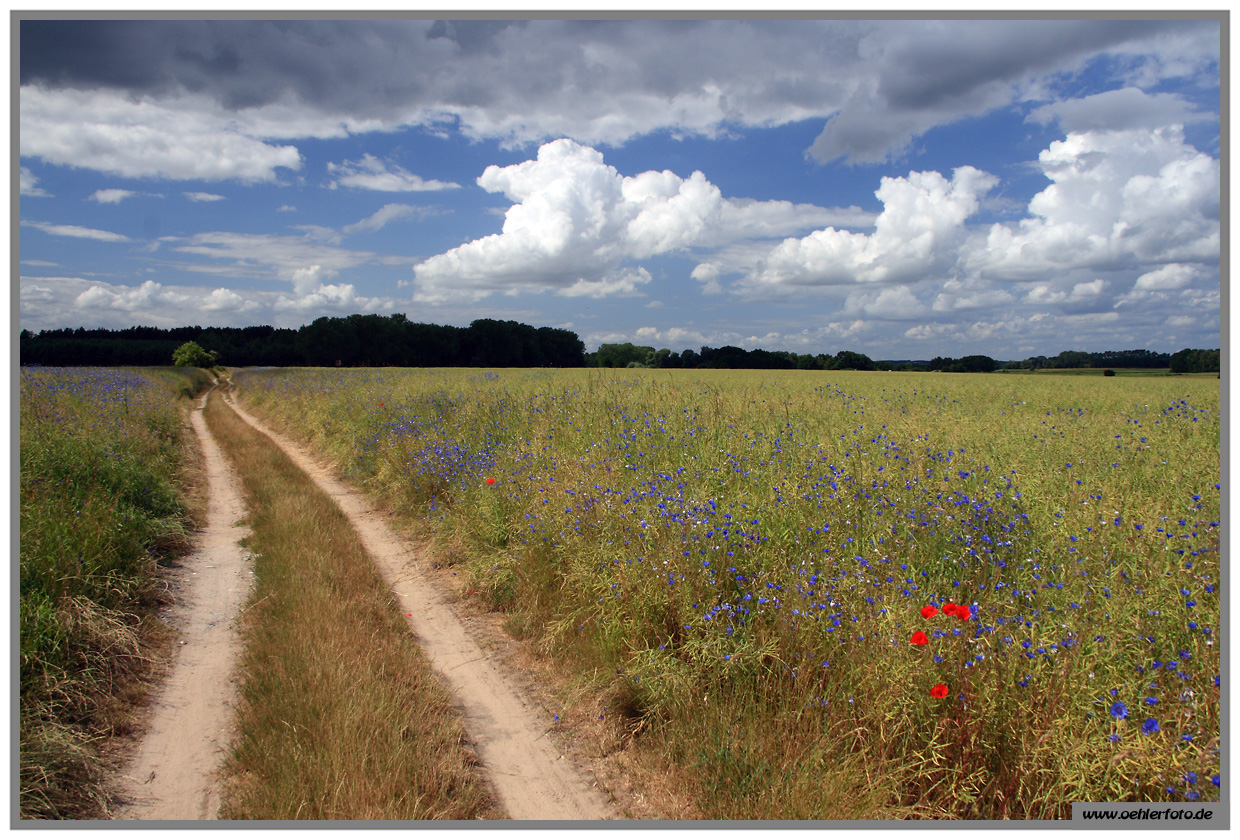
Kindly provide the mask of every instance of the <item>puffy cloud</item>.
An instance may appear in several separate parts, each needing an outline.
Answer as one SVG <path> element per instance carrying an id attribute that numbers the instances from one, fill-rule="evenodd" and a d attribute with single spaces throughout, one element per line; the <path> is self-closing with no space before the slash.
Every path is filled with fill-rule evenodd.
<path id="1" fill-rule="evenodd" d="M 1055 120 L 1065 132 L 1075 132 L 1115 130 L 1152 129 L 1170 125 L 1217 121 L 1218 115 L 1198 111 L 1180 96 L 1168 93 L 1148 94 L 1134 86 L 1041 106 L 1030 113 L 1028 120 L 1044 124 Z"/>
<path id="2" fill-rule="evenodd" d="M 133 241 L 128 237 L 112 232 L 72 225 L 55 224 L 22 219 L 19 225 L 32 227 L 51 235 L 89 239 L 107 242 L 128 242 Z"/>
<path id="3" fill-rule="evenodd" d="M 288 273 L 288 278 L 291 282 L 296 293 L 300 296 L 306 296 L 324 287 L 324 280 L 336 278 L 340 272 L 330 269 L 325 269 L 319 264 L 295 269 Z"/>
<path id="4" fill-rule="evenodd" d="M 21 128 L 21 156 L 37 157 L 52 164 L 83 167 L 126 177 L 160 177 L 178 180 L 238 180 L 251 182 L 275 180 L 277 168 L 300 169 L 301 157 L 293 146 L 274 146 L 238 130 L 235 123 L 202 96 L 185 95 L 175 98 L 134 100 L 122 93 L 106 90 L 53 90 L 28 85 L 19 91 L 19 116 Z"/>
<path id="5" fill-rule="evenodd" d="M 947 270 L 955 262 L 957 250 L 965 238 L 964 221 L 977 211 L 979 198 L 998 183 L 995 177 L 969 166 L 956 169 L 950 182 L 937 172 L 911 172 L 907 178 L 884 177 L 875 194 L 885 206 L 876 219 L 873 234 L 857 233 L 830 227 L 797 239 L 787 239 L 772 250 L 749 273 L 742 285 L 751 295 L 823 286 L 918 280 Z"/>
<path id="6" fill-rule="evenodd" d="M 339 185 L 370 190 L 392 192 L 432 191 L 459 188 L 459 184 L 434 180 L 427 181 L 397 165 L 383 162 L 367 152 L 359 161 L 346 161 L 340 164 L 328 163 L 328 172 L 337 177 L 330 185 L 333 189 Z"/>
<path id="7" fill-rule="evenodd" d="M 1053 284 L 1038 284 L 1028 291 L 1025 298 L 1026 302 L 1037 305 L 1058 304 L 1087 305 L 1102 300 L 1101 296 L 1105 287 L 1105 282 L 1101 279 L 1096 279 L 1088 282 L 1081 282 L 1073 284 L 1070 290 L 1064 289 L 1056 289 Z"/>
<path id="8" fill-rule="evenodd" d="M 418 300 L 434 301 L 457 296 L 479 299 L 495 292 L 554 291 L 567 295 L 629 293 L 650 280 L 644 269 L 621 269 L 622 262 L 697 247 L 707 247 L 742 237 L 803 230 L 821 217 L 865 217 L 860 211 L 827 209 L 784 202 L 730 201 L 699 171 L 684 179 L 669 171 L 648 171 L 628 178 L 604 162 L 601 152 L 563 138 L 541 146 L 535 159 L 505 167 L 489 166 L 478 179 L 479 186 L 515 202 L 506 212 L 501 233 L 483 237 L 421 262 L 415 268 Z"/>
<path id="9" fill-rule="evenodd" d="M 129 313 L 138 312 L 155 304 L 166 304 L 175 305 L 187 301 L 186 296 L 174 290 L 164 288 L 160 283 L 149 280 L 136 287 L 114 287 L 103 284 L 95 284 L 77 296 L 74 302 L 74 306 L 81 309 L 91 309 L 104 308 L 120 310 Z"/>
<path id="10" fill-rule="evenodd" d="M 102 204 L 115 204 L 119 203 L 123 200 L 134 196 L 138 194 L 133 191 L 124 189 L 100 189 L 91 195 L 90 199 Z"/>
<path id="11" fill-rule="evenodd" d="M 1016 299 L 1007 289 L 999 288 L 988 282 L 975 278 L 951 278 L 941 284 L 933 304 L 933 310 L 937 312 L 949 312 L 961 310 L 995 307 L 1013 303 Z"/>
<path id="12" fill-rule="evenodd" d="M 259 306 L 258 302 L 243 297 L 231 289 L 217 288 L 210 293 L 203 301 L 201 305 L 203 309 L 213 312 L 248 312 L 257 310 Z"/>
<path id="13" fill-rule="evenodd" d="M 32 197 L 49 197 L 52 195 L 45 190 L 37 186 L 38 179 L 28 167 L 21 166 L 19 173 L 19 185 L 20 195 Z"/>
<path id="14" fill-rule="evenodd" d="M 636 295 L 638 287 L 651 283 L 652 277 L 646 269 L 639 267 L 621 269 L 608 273 L 596 280 L 579 279 L 571 286 L 558 290 L 557 294 L 566 297 L 588 297 L 598 299 L 609 297 Z"/>
<path id="15" fill-rule="evenodd" d="M 1120 268 L 1128 265 L 1217 260 L 1219 252 L 1220 162 L 1186 145 L 1179 125 L 1148 131 L 1137 130 L 1071 133 L 1042 152 L 1038 161 L 1052 184 L 1029 201 L 1029 217 L 1016 224 L 995 224 L 967 256 L 968 267 L 988 277 L 1018 280 L 1072 268 Z"/>
<path id="16" fill-rule="evenodd" d="M 1195 280 L 1201 273 L 1197 267 L 1172 263 L 1141 275 L 1135 282 L 1134 289 L 1139 290 L 1166 290 L 1181 289 Z"/>
<path id="17" fill-rule="evenodd" d="M 856 291 L 849 295 L 844 308 L 845 312 L 851 314 L 862 314 L 875 318 L 890 320 L 906 320 L 919 317 L 925 312 L 925 307 L 907 285 L 884 288 L 877 292 L 865 291 Z"/>
<path id="18" fill-rule="evenodd" d="M 196 191 L 184 192 L 183 195 L 192 202 L 201 203 L 207 203 L 225 200 L 225 196 L 211 193 Z"/>

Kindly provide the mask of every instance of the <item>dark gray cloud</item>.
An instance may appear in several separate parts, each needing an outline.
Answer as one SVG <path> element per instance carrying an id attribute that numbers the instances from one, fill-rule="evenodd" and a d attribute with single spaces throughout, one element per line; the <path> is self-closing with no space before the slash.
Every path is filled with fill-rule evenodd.
<path id="1" fill-rule="evenodd" d="M 1209 56 L 1210 27 L 1217 35 L 1218 25 L 1184 21 L 953 21 L 895 24 L 871 36 L 866 53 L 873 73 L 828 122 L 809 153 L 824 162 L 846 157 L 850 162 L 881 162 L 902 151 L 914 138 L 933 127 L 1011 104 L 1019 98 L 1045 96 L 1058 80 L 1080 72 L 1089 62 L 1105 54 L 1142 57 L 1153 61 L 1179 35 L 1197 35 L 1198 61 Z M 1212 54 L 1217 62 L 1217 45 Z"/>
<path id="2" fill-rule="evenodd" d="M 297 107 L 305 120 L 372 121 L 371 130 L 443 121 L 476 138 L 497 138 L 517 146 L 565 136 L 590 144 L 617 144 L 656 129 L 711 134 L 728 124 L 768 126 L 818 117 L 826 126 L 809 153 L 818 160 L 880 161 L 891 157 L 932 127 L 1028 98 L 1035 102 L 1056 99 L 1055 87 L 1102 53 L 1122 56 L 1134 71 L 1157 64 L 1154 78 L 1219 58 L 1217 21 L 438 21 L 288 20 L 264 21 L 26 21 L 21 21 L 21 85 L 88 90 L 107 88 L 150 97 L 202 95 L 228 112 L 279 105 Z"/>

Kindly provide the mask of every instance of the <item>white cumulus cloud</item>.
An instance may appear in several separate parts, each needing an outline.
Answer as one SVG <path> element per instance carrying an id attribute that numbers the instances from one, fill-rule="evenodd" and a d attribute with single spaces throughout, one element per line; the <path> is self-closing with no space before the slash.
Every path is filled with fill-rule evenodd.
<path id="1" fill-rule="evenodd" d="M 966 165 L 955 170 L 950 181 L 937 172 L 910 172 L 907 177 L 884 177 L 875 194 L 885 206 L 876 219 L 873 233 L 861 233 L 829 227 L 800 238 L 790 238 L 779 244 L 749 272 L 742 284 L 752 293 L 781 292 L 809 287 L 917 280 L 951 268 L 965 235 L 964 221 L 978 210 L 979 198 L 999 183 L 994 176 Z"/>
<path id="2" fill-rule="evenodd" d="M 456 297 L 479 299 L 495 292 L 550 291 L 568 295 L 629 294 L 650 280 L 644 269 L 624 269 L 623 262 L 693 248 L 716 247 L 740 238 L 779 235 L 807 229 L 827 219 L 867 220 L 868 216 L 855 208 L 835 209 L 777 201 L 730 200 L 699 171 L 685 179 L 667 170 L 624 176 L 604 161 L 602 153 L 565 138 L 541 146 L 535 159 L 505 167 L 489 166 L 477 181 L 488 192 L 500 193 L 514 203 L 507 209 L 501 232 L 472 241 L 416 265 L 417 300 L 433 301 Z"/>
<path id="3" fill-rule="evenodd" d="M 1030 279 L 1071 268 L 1106 269 L 1131 265 L 1218 260 L 1219 248 L 1220 162 L 1186 145 L 1180 126 L 1171 126 L 1152 131 L 1136 130 L 1071 133 L 1042 152 L 1038 161 L 1052 184 L 1029 201 L 1029 217 L 1016 224 L 994 224 L 984 240 L 968 254 L 968 265 L 985 276 L 1011 280 Z"/>

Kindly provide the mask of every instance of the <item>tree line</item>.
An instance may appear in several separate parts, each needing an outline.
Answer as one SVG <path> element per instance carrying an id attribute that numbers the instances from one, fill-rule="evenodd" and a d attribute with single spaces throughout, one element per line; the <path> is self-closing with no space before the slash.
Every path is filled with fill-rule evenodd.
<path id="1" fill-rule="evenodd" d="M 171 328 L 136 326 L 118 330 L 71 328 L 20 333 L 20 363 L 53 366 L 166 366 L 180 346 L 193 341 L 224 366 L 503 367 L 605 367 L 839 370 L 882 370 L 980 372 L 1058 368 L 1169 369 L 1175 373 L 1220 372 L 1220 350 L 1187 349 L 1171 354 L 1139 350 L 1091 352 L 1065 351 L 1055 356 L 1035 356 L 1019 361 L 1001 361 L 981 354 L 956 358 L 937 356 L 928 360 L 875 360 L 857 351 L 841 350 L 834 354 L 798 354 L 787 351 L 747 350 L 731 345 L 674 351 L 629 343 L 606 343 L 590 354 L 577 334 L 567 329 L 531 326 L 513 321 L 478 319 L 466 327 L 417 323 L 398 313 L 390 316 L 356 314 L 345 317 L 322 317 L 297 329 L 252 326 L 243 328 L 190 326 Z"/>
<path id="2" fill-rule="evenodd" d="M 573 331 L 548 327 L 537 328 L 513 321 L 478 319 L 467 327 L 414 323 L 401 313 L 389 316 L 355 314 L 345 317 L 322 317 L 297 329 L 279 329 L 269 326 L 231 327 L 132 327 L 120 330 L 76 328 L 39 331 L 35 334 L 23 329 L 19 339 L 21 363 L 54 366 L 167 365 L 181 345 L 191 341 L 213 355 L 218 364 L 227 366 L 500 367 L 582 367 L 585 363 L 585 345 Z"/>
<path id="3" fill-rule="evenodd" d="M 602 344 L 597 352 L 586 355 L 586 365 L 597 367 L 791 369 L 814 370 L 883 370 L 965 372 L 990 372 L 1001 370 L 1073 369 L 1079 368 L 1169 369 L 1173 372 L 1216 372 L 1220 370 L 1220 350 L 1184 350 L 1175 354 L 1157 353 L 1143 349 L 1099 352 L 1065 351 L 1053 357 L 1037 356 L 1018 361 L 1000 361 L 985 355 L 969 355 L 958 358 L 937 356 L 929 360 L 874 360 L 862 353 L 846 350 L 833 354 L 798 354 L 786 351 L 746 350 L 731 345 L 718 348 L 702 347 L 697 351 L 689 349 L 679 352 L 628 343 Z"/>

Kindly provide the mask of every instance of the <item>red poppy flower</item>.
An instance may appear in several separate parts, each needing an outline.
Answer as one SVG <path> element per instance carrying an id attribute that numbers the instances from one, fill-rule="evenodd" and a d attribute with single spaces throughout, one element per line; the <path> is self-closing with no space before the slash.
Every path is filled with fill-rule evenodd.
<path id="1" fill-rule="evenodd" d="M 493 485 L 496 479 L 492 478 L 487 478 L 485 482 L 489 485 Z"/>
<path id="2" fill-rule="evenodd" d="M 924 645 L 928 644 L 929 640 L 925 633 L 921 631 L 916 631 L 912 636 L 910 642 L 915 645 Z"/>
<path id="3" fill-rule="evenodd" d="M 958 610 L 958 606 L 952 602 L 948 602 L 943 605 L 942 610 L 945 614 L 950 615 L 956 615 Z"/>
<path id="4" fill-rule="evenodd" d="M 946 697 L 948 693 L 948 687 L 942 683 L 934 685 L 930 691 L 931 696 L 935 698 L 941 699 Z"/>
<path id="5" fill-rule="evenodd" d="M 957 617 L 964 621 L 967 621 L 971 619 L 972 615 L 970 608 L 962 605 L 958 609 L 956 613 Z"/>
<path id="6" fill-rule="evenodd" d="M 920 613 L 924 619 L 930 619 L 940 611 L 934 605 L 928 605 L 921 608 Z"/>

